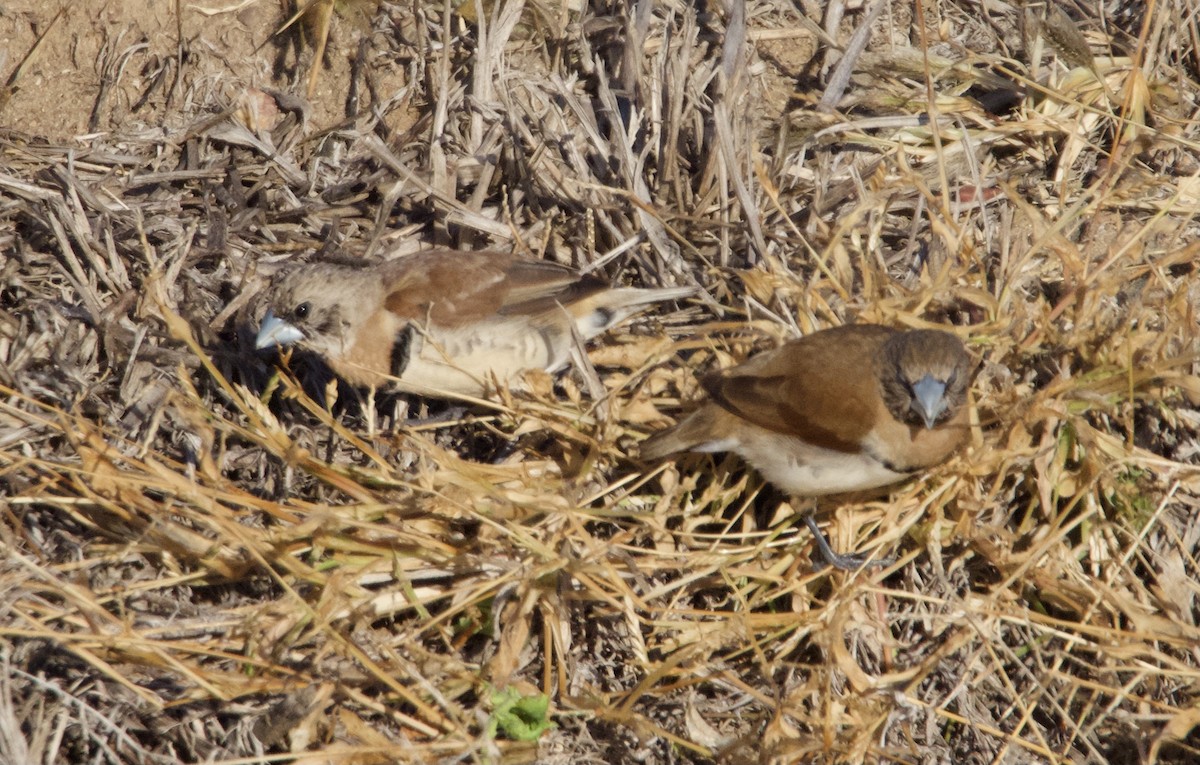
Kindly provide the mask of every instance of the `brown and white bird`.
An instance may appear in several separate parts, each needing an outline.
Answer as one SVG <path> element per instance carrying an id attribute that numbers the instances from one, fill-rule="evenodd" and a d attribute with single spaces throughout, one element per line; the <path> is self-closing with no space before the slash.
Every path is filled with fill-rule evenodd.
<path id="1" fill-rule="evenodd" d="M 974 364 L 960 339 L 940 330 L 900 330 L 867 324 L 843 326 L 816 332 L 754 357 L 739 366 L 706 376 L 701 383 L 711 398 L 674 427 L 650 437 L 641 446 L 642 457 L 652 460 L 683 451 L 736 453 L 782 491 L 806 497 L 871 490 L 899 482 L 948 459 L 968 439 L 967 393 Z M 810 514 L 805 519 L 827 561 L 840 568 L 855 568 L 862 562 L 856 557 L 834 555 Z"/>
<path id="2" fill-rule="evenodd" d="M 368 266 L 314 263 L 286 272 L 271 285 L 256 341 L 257 349 L 297 344 L 319 355 L 337 375 L 352 385 L 384 387 L 443 397 L 481 397 L 498 382 L 519 389 L 525 372 L 533 370 L 557 371 L 567 365 L 576 334 L 586 340 L 601 333 L 652 303 L 694 295 L 692 287 L 659 289 L 614 288 L 602 280 L 551 262 L 526 260 L 498 252 L 434 250 Z"/>

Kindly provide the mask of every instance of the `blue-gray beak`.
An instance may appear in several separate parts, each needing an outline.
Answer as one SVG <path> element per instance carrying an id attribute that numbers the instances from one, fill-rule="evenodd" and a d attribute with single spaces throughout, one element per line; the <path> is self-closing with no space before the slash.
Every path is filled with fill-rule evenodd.
<path id="1" fill-rule="evenodd" d="M 273 311 L 268 309 L 263 319 L 256 337 L 255 348 L 261 350 L 276 346 L 285 346 L 299 342 L 305 339 L 304 334 L 294 326 L 274 315 Z"/>
<path id="2" fill-rule="evenodd" d="M 913 408 L 922 418 L 928 430 L 935 426 L 937 419 L 946 409 L 945 393 L 946 387 L 944 383 L 936 379 L 931 374 L 927 374 L 911 386 L 914 395 Z"/>

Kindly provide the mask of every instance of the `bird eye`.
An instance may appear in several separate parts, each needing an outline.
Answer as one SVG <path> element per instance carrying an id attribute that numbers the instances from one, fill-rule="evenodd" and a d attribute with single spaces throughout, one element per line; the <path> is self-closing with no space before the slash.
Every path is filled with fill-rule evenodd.
<path id="1" fill-rule="evenodd" d="M 293 314 L 294 318 L 301 320 L 306 319 L 310 312 L 311 306 L 310 302 L 303 302 L 295 307 Z"/>

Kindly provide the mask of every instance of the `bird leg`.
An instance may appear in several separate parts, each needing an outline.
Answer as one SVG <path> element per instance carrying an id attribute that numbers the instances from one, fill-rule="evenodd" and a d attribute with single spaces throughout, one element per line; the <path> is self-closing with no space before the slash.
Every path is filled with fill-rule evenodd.
<path id="1" fill-rule="evenodd" d="M 396 430 L 408 429 L 415 430 L 431 430 L 458 423 L 463 420 L 471 412 L 466 405 L 450 405 L 441 412 L 426 416 L 409 417 L 395 422 L 394 426 Z"/>
<path id="2" fill-rule="evenodd" d="M 856 571 L 867 566 L 887 566 L 895 562 L 893 558 L 873 558 L 864 555 L 844 554 L 836 553 L 832 548 L 827 538 L 818 526 L 811 511 L 804 514 L 804 522 L 813 535 L 820 561 L 815 561 L 817 571 L 829 566 L 846 571 Z"/>

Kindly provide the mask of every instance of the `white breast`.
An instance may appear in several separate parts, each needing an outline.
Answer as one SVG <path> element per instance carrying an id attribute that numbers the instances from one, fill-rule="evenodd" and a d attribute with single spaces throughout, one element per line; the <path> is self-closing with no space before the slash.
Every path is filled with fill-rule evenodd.
<path id="1" fill-rule="evenodd" d="M 555 347 L 554 338 L 521 320 L 468 327 L 448 331 L 444 329 L 426 333 L 419 331 L 415 334 L 408 364 L 401 375 L 401 386 L 416 390 L 439 391 L 477 396 L 482 395 L 494 379 L 511 386 L 519 385 L 523 372 L 534 369 L 551 370 L 563 363 L 562 350 Z"/>
<path id="2" fill-rule="evenodd" d="M 869 490 L 902 481 L 910 475 L 891 470 L 877 459 L 867 454 L 851 454 L 818 447 L 759 428 L 750 426 L 740 429 L 735 438 L 711 445 L 703 451 L 733 451 L 757 469 L 770 482 L 784 491 L 801 496 L 812 496 Z"/>

